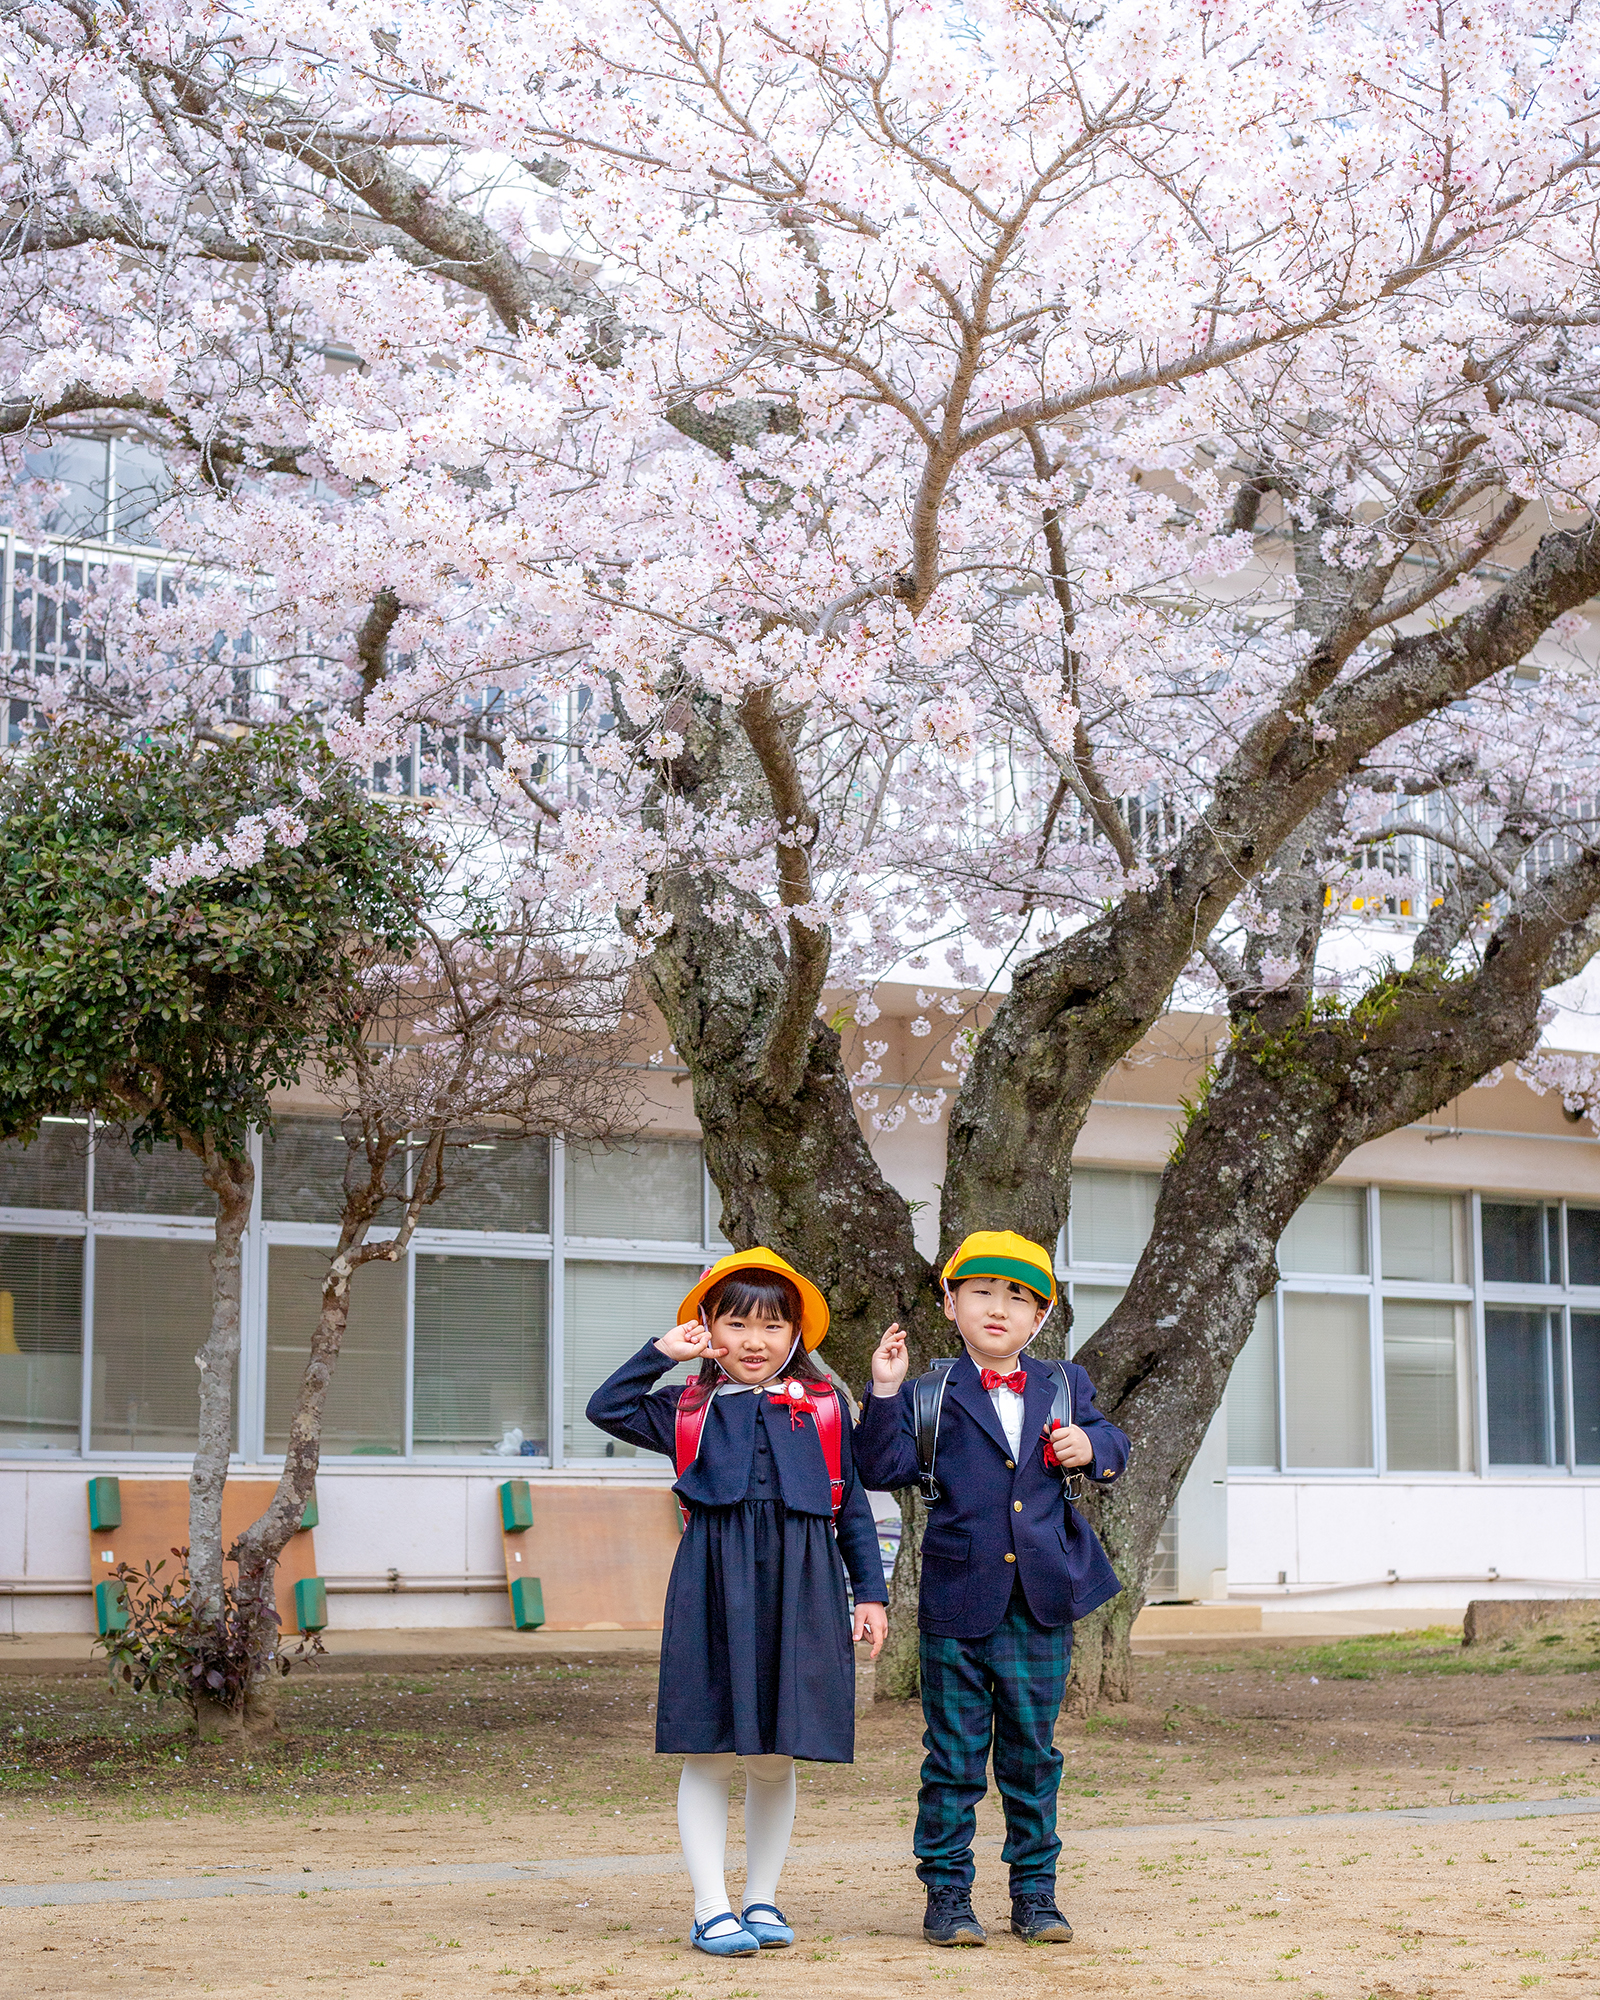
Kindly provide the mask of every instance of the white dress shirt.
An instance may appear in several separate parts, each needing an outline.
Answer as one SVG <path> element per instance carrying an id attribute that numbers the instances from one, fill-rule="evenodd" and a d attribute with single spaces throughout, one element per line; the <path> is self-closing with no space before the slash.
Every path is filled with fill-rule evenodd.
<path id="1" fill-rule="evenodd" d="M 1010 1454 L 1014 1461 L 1020 1461 L 1024 1418 L 1024 1397 L 1002 1384 L 988 1392 L 1006 1437 Z"/>

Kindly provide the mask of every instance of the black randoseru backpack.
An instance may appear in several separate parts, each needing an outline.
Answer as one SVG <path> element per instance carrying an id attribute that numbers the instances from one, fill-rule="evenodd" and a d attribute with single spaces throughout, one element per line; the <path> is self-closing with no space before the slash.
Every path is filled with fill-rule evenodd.
<path id="1" fill-rule="evenodd" d="M 919 1486 L 925 1500 L 931 1503 L 942 1497 L 935 1475 L 939 1423 L 950 1370 L 956 1365 L 957 1357 L 936 1358 L 927 1371 L 911 1383 L 914 1436 L 919 1469 Z M 1069 1426 L 1073 1421 L 1073 1403 L 1069 1377 L 1064 1362 L 1049 1359 L 1042 1364 L 1055 1372 L 1056 1380 L 1051 1409 L 1050 1428 Z M 1061 1468 L 1063 1483 L 1070 1491 L 1073 1475 L 1069 1469 Z"/>

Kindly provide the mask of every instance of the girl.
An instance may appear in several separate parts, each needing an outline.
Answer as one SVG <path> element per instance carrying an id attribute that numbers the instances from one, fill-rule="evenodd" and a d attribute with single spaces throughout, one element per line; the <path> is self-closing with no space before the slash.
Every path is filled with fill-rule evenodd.
<path id="1" fill-rule="evenodd" d="M 794 1760 L 853 1762 L 854 1668 L 851 1640 L 870 1639 L 875 1659 L 886 1637 L 886 1594 L 874 1519 L 851 1462 L 849 1417 L 810 1355 L 827 1332 L 828 1310 L 820 1292 L 773 1251 L 757 1248 L 718 1259 L 681 1303 L 677 1328 L 646 1345 L 595 1392 L 587 1407 L 588 1420 L 618 1439 L 677 1458 L 686 1521 L 666 1599 L 657 1716 L 656 1751 L 685 1755 L 678 1802 L 680 1833 L 695 1899 L 693 1945 L 715 1956 L 737 1956 L 792 1943 L 794 1935 L 774 1901 L 795 1812 Z M 724 1877 L 730 1781 L 736 1756 L 745 1756 L 747 1871 L 742 1919 L 732 1913 Z M 651 1384 L 676 1362 L 697 1360 L 700 1372 L 686 1388 L 652 1391 Z M 846 1565 L 856 1593 L 853 1625 L 844 1592 Z"/>

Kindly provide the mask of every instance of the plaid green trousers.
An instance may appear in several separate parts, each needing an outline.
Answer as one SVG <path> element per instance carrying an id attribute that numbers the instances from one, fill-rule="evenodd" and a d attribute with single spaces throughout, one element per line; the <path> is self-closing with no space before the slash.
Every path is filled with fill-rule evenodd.
<path id="1" fill-rule="evenodd" d="M 1071 1655 L 1072 1626 L 1044 1627 L 1033 1618 L 1019 1584 L 997 1629 L 973 1641 L 920 1634 L 921 1693 L 926 1727 L 914 1846 L 918 1876 L 927 1886 L 970 1886 L 974 1880 L 973 1842 L 977 1806 L 987 1790 L 987 1765 L 992 1742 L 995 1780 L 1002 1796 L 1007 1830 L 1002 1859 L 1009 1865 L 1011 1894 L 1054 1887 L 1060 1844 L 1055 1828 L 1062 1758 L 1052 1742 Z"/>

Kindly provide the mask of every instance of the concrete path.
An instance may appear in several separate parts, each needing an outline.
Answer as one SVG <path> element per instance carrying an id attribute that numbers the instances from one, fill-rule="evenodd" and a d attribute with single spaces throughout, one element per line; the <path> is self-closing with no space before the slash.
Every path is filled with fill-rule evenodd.
<path id="1" fill-rule="evenodd" d="M 650 1855 L 607 1855 L 520 1863 L 414 1865 L 409 1867 L 321 1872 L 278 1873 L 225 1866 L 197 1877 L 61 1882 L 54 1884 L 0 1884 L 0 1908 L 21 1908 L 273 1895 L 303 1897 L 341 1890 L 570 1879 L 578 1881 L 682 1873 L 682 1858 L 675 1853 Z M 1600 1815 L 1600 1796 L 1162 1823 L 1133 1826 L 1062 1828 L 1063 1843 L 1091 1842 L 1097 1847 L 1159 1837 L 1235 1836 L 1258 1837 L 1297 1827 L 1339 1828 L 1466 1823 Z M 790 1852 L 793 1863 L 908 1860 L 909 1846 L 878 1843 L 801 1843 Z M 979 1850 L 999 1850 L 1002 1840 L 997 1835 L 974 1842 Z M 740 1867 L 743 1856 L 729 1852 L 730 1865 Z"/>

